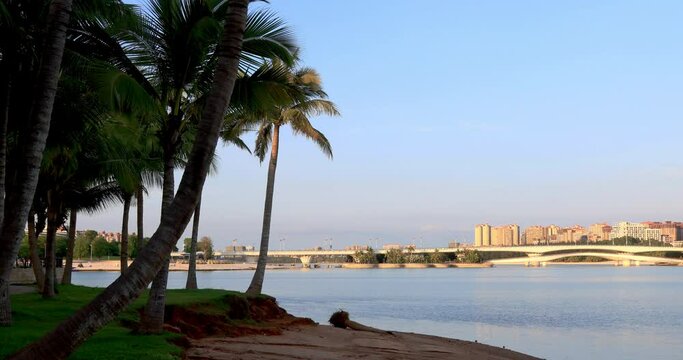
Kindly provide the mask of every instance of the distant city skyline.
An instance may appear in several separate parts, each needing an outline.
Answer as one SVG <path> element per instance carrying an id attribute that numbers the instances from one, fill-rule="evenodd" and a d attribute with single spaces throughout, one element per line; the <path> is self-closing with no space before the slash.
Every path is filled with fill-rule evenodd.
<path id="1" fill-rule="evenodd" d="M 300 248 L 322 245 L 324 239 L 332 238 L 335 246 L 352 245 L 380 237 L 384 243 L 403 243 L 422 236 L 425 245 L 439 245 L 451 240 L 472 241 L 474 226 L 484 219 L 490 223 L 518 225 L 615 223 L 621 220 L 683 219 L 683 161 L 679 140 L 683 131 L 683 47 L 679 46 L 683 33 L 680 21 L 683 1 L 636 2 L 602 1 L 545 2 L 541 1 L 436 1 L 420 7 L 409 1 L 375 2 L 347 1 L 273 0 L 270 7 L 291 25 L 302 46 L 302 59 L 321 73 L 326 91 L 342 112 L 342 119 L 315 119 L 315 123 L 332 142 L 335 158 L 328 161 L 312 143 L 283 132 L 273 208 L 272 239 L 287 238 L 287 247 Z M 234 240 L 256 246 L 260 237 L 267 168 L 249 154 L 221 146 L 218 172 L 207 180 L 204 192 L 200 236 L 209 235 L 222 248 Z M 120 231 L 121 207 L 113 207 L 105 213 L 79 216 L 79 229 Z M 145 230 L 150 235 L 159 220 L 159 190 L 152 190 L 146 205 Z M 253 146 L 253 137 L 246 136 L 246 142 Z"/>
<path id="2" fill-rule="evenodd" d="M 607 223 L 593 223 L 587 227 L 577 224 L 570 226 L 559 226 L 555 224 L 543 225 L 539 224 L 528 226 L 521 233 L 519 224 L 491 225 L 487 223 L 479 224 L 474 227 L 474 246 L 508 246 L 587 242 L 596 242 L 627 238 L 651 241 L 659 241 L 677 246 L 683 245 L 683 222 L 666 220 L 664 221 L 646 221 L 642 222 L 620 221 L 612 225 Z"/>

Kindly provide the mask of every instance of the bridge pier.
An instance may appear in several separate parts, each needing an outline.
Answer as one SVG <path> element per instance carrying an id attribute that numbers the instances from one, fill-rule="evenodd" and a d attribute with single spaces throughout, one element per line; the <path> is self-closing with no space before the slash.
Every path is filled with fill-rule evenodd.
<path id="1" fill-rule="evenodd" d="M 301 262 L 303 267 L 305 268 L 309 268 L 311 262 L 312 256 L 300 256 L 298 257 Z"/>
<path id="2" fill-rule="evenodd" d="M 619 261 L 618 265 L 620 265 L 626 267 L 635 266 L 639 266 L 641 265 L 641 261 L 637 260 L 625 259 L 626 260 Z"/>

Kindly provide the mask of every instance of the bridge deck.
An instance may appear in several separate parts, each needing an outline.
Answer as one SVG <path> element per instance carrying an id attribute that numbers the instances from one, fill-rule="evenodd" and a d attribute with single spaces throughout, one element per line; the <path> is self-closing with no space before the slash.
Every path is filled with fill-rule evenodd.
<path id="1" fill-rule="evenodd" d="M 639 246 L 588 245 L 542 245 L 538 246 L 517 246 L 495 247 L 477 247 L 441 248 L 428 248 L 414 249 L 411 253 L 421 254 L 438 252 L 451 253 L 461 250 L 476 250 L 480 252 L 516 252 L 528 254 L 539 255 L 560 251 L 603 251 L 615 253 L 623 253 L 634 254 L 652 252 L 676 252 L 683 253 L 683 247 Z M 269 250 L 267 255 L 272 256 L 294 257 L 307 256 L 337 256 L 352 255 L 357 252 L 354 250 Z M 240 252 L 231 252 L 225 253 L 225 255 L 236 256 L 258 256 L 259 251 L 242 251 Z M 383 249 L 379 249 L 374 252 L 380 254 L 385 254 L 389 250 Z"/>

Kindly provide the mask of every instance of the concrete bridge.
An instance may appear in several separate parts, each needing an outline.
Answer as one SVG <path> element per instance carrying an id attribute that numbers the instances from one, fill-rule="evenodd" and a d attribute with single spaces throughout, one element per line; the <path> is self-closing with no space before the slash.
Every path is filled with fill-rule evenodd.
<path id="1" fill-rule="evenodd" d="M 637 255 L 625 253 L 615 254 L 600 252 L 595 252 L 582 251 L 578 252 L 556 254 L 524 257 L 490 260 L 489 262 L 497 265 L 514 264 L 519 264 L 527 266 L 545 266 L 550 262 L 564 258 L 578 256 L 584 256 L 597 257 L 609 260 L 616 261 L 618 265 L 627 266 L 639 266 L 642 264 L 660 264 L 679 265 L 683 266 L 683 259 L 677 259 Z"/>
<path id="2" fill-rule="evenodd" d="M 594 245 L 556 245 L 485 247 L 464 246 L 455 248 L 419 248 L 411 251 L 415 254 L 428 254 L 437 251 L 443 253 L 452 253 L 463 250 L 476 250 L 480 252 L 509 252 L 522 253 L 526 255 L 514 258 L 491 260 L 490 262 L 496 264 L 511 264 L 538 265 L 563 258 L 574 256 L 593 256 L 600 257 L 610 260 L 620 261 L 624 265 L 638 265 L 642 263 L 660 263 L 683 264 L 683 260 L 659 257 L 636 255 L 641 253 L 658 252 L 674 252 L 683 253 L 683 247 L 636 246 Z M 268 250 L 268 256 L 277 257 L 290 257 L 299 258 L 304 265 L 308 266 L 314 256 L 346 256 L 355 254 L 357 250 Z M 240 256 L 258 256 L 258 251 L 225 252 L 225 255 Z M 378 254 L 386 254 L 388 250 L 384 249 L 373 250 Z"/>
<path id="3" fill-rule="evenodd" d="M 545 266 L 547 263 L 564 258 L 578 256 L 589 256 L 602 258 L 608 260 L 615 261 L 619 264 L 625 266 L 638 266 L 642 264 L 660 264 L 683 265 L 683 260 L 670 258 L 637 255 L 641 253 L 660 252 L 674 252 L 683 253 L 683 248 L 679 247 L 624 246 L 606 245 L 559 245 L 492 247 L 478 247 L 477 250 L 481 252 L 514 252 L 523 253 L 527 256 L 512 258 L 489 260 L 494 264 L 520 264 L 528 266 Z"/>
<path id="4" fill-rule="evenodd" d="M 314 256 L 350 256 L 355 254 L 358 250 L 268 250 L 268 257 L 291 257 L 300 259 L 304 266 L 308 266 Z M 448 252 L 453 253 L 460 249 L 456 248 L 423 248 L 414 250 L 411 252 L 416 254 L 433 253 L 438 250 L 439 252 L 448 253 Z M 239 252 L 227 252 L 223 255 L 234 256 L 259 256 L 259 251 L 241 251 Z M 386 254 L 388 250 L 386 249 L 372 249 L 377 254 Z M 402 249 L 406 252 L 406 249 Z"/>

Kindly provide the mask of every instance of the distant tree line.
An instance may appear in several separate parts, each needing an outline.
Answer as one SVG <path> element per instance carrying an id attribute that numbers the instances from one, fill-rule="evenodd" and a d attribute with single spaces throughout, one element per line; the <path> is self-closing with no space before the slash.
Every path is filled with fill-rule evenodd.
<path id="1" fill-rule="evenodd" d="M 437 250 L 431 253 L 414 253 L 415 250 L 412 246 L 404 249 L 391 249 L 387 250 L 386 254 L 378 254 L 370 247 L 366 250 L 360 250 L 355 252 L 348 260 L 351 262 L 363 264 L 376 264 L 381 263 L 394 264 L 417 263 L 444 263 L 449 262 L 472 263 L 482 263 L 484 259 L 479 251 L 475 250 L 459 250 L 453 253 L 440 252 Z"/>

